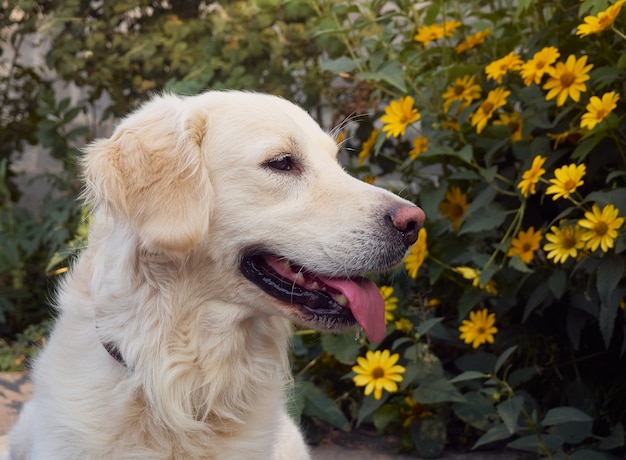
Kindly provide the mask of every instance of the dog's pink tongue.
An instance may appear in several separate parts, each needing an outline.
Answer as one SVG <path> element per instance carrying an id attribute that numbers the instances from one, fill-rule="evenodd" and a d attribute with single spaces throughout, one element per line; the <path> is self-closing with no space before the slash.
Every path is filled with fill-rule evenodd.
<path id="1" fill-rule="evenodd" d="M 325 278 L 321 281 L 342 293 L 348 300 L 351 311 L 356 320 L 363 328 L 368 338 L 372 342 L 379 342 L 384 338 L 386 331 L 384 319 L 385 311 L 385 305 L 381 294 L 375 283 L 367 279 L 353 280 L 349 280 L 329 278 Z"/>

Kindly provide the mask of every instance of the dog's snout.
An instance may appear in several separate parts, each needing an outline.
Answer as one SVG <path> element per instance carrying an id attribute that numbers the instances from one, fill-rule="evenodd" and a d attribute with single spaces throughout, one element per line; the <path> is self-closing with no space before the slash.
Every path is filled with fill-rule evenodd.
<path id="1" fill-rule="evenodd" d="M 402 206 L 402 207 L 392 210 L 388 216 L 390 221 L 393 226 L 401 235 L 403 242 L 407 247 L 413 244 L 417 241 L 419 231 L 423 224 L 425 219 L 425 214 L 422 209 L 416 206 Z"/>

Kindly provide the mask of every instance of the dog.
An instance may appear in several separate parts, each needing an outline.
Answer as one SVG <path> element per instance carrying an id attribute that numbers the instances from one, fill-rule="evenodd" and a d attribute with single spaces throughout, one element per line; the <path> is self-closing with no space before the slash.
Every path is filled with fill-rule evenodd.
<path id="1" fill-rule="evenodd" d="M 97 140 L 85 148 L 82 164 L 85 185 L 83 197 L 93 210 L 88 244 L 62 282 L 57 297 L 58 318 L 51 336 L 32 366 L 34 393 L 9 436 L 12 460 L 187 459 L 306 459 L 310 456 L 302 436 L 285 409 L 290 377 L 288 353 L 292 323 L 331 333 L 361 326 L 371 341 L 380 341 L 385 333 L 383 301 L 375 284 L 361 275 L 388 269 L 399 263 L 415 240 L 425 217 L 421 208 L 387 191 L 350 177 L 337 162 L 338 145 L 303 109 L 277 96 L 228 90 L 192 96 L 158 95 L 121 121 L 110 138 Z"/>

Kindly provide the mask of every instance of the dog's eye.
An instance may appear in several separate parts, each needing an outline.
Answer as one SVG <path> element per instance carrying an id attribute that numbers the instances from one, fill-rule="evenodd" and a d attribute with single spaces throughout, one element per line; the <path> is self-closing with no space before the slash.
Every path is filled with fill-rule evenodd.
<path id="1" fill-rule="evenodd" d="M 294 167 L 294 161 L 290 156 L 286 155 L 279 158 L 274 159 L 270 160 L 266 163 L 267 166 L 273 169 L 281 171 L 291 171 Z"/>

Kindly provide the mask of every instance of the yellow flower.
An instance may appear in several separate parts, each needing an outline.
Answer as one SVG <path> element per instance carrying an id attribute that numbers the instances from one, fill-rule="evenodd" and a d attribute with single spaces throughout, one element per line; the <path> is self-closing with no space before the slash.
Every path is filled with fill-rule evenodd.
<path id="1" fill-rule="evenodd" d="M 487 78 L 495 80 L 498 84 L 502 84 L 502 78 L 508 71 L 516 71 L 520 69 L 523 62 L 521 58 L 513 51 L 504 57 L 492 62 L 486 66 L 485 71 Z"/>
<path id="2" fill-rule="evenodd" d="M 413 329 L 413 325 L 411 321 L 406 318 L 402 318 L 396 321 L 395 322 L 395 326 L 398 331 L 407 332 L 411 332 Z"/>
<path id="3" fill-rule="evenodd" d="M 497 121 L 494 121 L 493 125 L 500 125 L 509 127 L 511 132 L 511 142 L 518 142 L 522 140 L 523 120 L 519 119 L 519 112 L 515 112 L 510 115 L 502 113 Z"/>
<path id="4" fill-rule="evenodd" d="M 405 268 L 410 278 L 415 279 L 419 270 L 425 259 L 427 252 L 427 234 L 426 230 L 423 226 L 418 233 L 418 240 L 412 247 L 410 251 L 405 258 Z"/>
<path id="5" fill-rule="evenodd" d="M 530 169 L 526 171 L 522 174 L 522 179 L 517 187 L 520 189 L 523 196 L 526 197 L 530 194 L 536 194 L 536 186 L 541 176 L 547 171 L 542 167 L 547 158 L 539 155 L 534 158 Z"/>
<path id="6" fill-rule="evenodd" d="M 614 246 L 614 241 L 618 234 L 617 230 L 624 224 L 624 218 L 618 216 L 619 210 L 611 204 L 606 205 L 602 210 L 594 204 L 591 211 L 585 212 L 585 219 L 579 220 L 578 225 L 586 229 L 582 235 L 582 240 L 586 242 L 585 248 L 594 251 L 600 246 L 604 253 Z"/>
<path id="7" fill-rule="evenodd" d="M 409 151 L 409 157 L 413 160 L 417 158 L 421 153 L 425 152 L 428 148 L 428 142 L 427 138 L 422 136 L 418 136 L 413 139 L 413 149 Z"/>
<path id="8" fill-rule="evenodd" d="M 554 140 L 554 144 L 553 148 L 554 150 L 558 149 L 559 145 L 563 143 L 573 144 L 577 144 L 582 136 L 580 131 L 574 130 L 568 130 L 561 133 L 554 134 L 552 133 L 548 133 L 547 136 L 549 139 Z"/>
<path id="9" fill-rule="evenodd" d="M 487 98 L 471 116 L 471 125 L 476 126 L 477 132 L 480 134 L 485 127 L 488 121 L 493 115 L 496 110 L 506 104 L 506 98 L 510 95 L 510 91 L 506 90 L 502 87 L 498 87 L 488 93 Z"/>
<path id="10" fill-rule="evenodd" d="M 414 40 L 426 45 L 432 41 L 435 41 L 444 37 L 451 37 L 454 31 L 463 24 L 461 22 L 453 20 L 446 20 L 442 25 L 436 24 L 425 26 L 418 28 L 417 34 L 413 37 Z"/>
<path id="11" fill-rule="evenodd" d="M 458 120 L 453 118 L 453 119 L 444 120 L 441 125 L 442 129 L 446 129 L 452 131 L 459 132 L 461 131 L 461 127 L 458 121 Z"/>
<path id="12" fill-rule="evenodd" d="M 341 147 L 341 146 L 345 140 L 346 136 L 346 131 L 342 131 L 338 133 L 335 139 L 337 146 Z"/>
<path id="13" fill-rule="evenodd" d="M 365 357 L 357 357 L 357 364 L 351 368 L 357 375 L 352 378 L 356 386 L 365 386 L 365 395 L 367 396 L 374 393 L 374 398 L 378 400 L 382 397 L 382 391 L 393 392 L 398 391 L 397 383 L 403 380 L 402 374 L 407 370 L 402 366 L 396 364 L 399 359 L 399 354 L 395 354 L 391 355 L 389 350 L 382 351 L 378 350 L 374 352 L 368 351 Z"/>
<path id="14" fill-rule="evenodd" d="M 386 132 L 386 137 L 388 138 L 392 136 L 397 137 L 404 135 L 407 126 L 419 120 L 421 116 L 418 111 L 414 107 L 414 99 L 410 96 L 406 96 L 397 101 L 393 100 L 385 109 L 385 115 L 380 118 L 384 125 L 381 131 Z"/>
<path id="15" fill-rule="evenodd" d="M 429 25 L 418 28 L 417 34 L 413 37 L 415 41 L 419 42 L 425 45 L 429 44 L 431 41 L 435 41 L 444 37 L 445 33 L 444 29 L 441 25 L 437 24 Z"/>
<path id="16" fill-rule="evenodd" d="M 589 103 L 586 107 L 587 112 L 582 116 L 580 124 L 581 128 L 593 129 L 596 125 L 606 119 L 615 108 L 620 97 L 613 91 L 603 94 L 601 99 L 596 96 L 592 96 Z"/>
<path id="17" fill-rule="evenodd" d="M 581 232 L 579 227 L 570 225 L 559 228 L 555 226 L 550 227 L 551 233 L 546 233 L 546 238 L 549 242 L 542 247 L 547 253 L 547 259 L 554 259 L 554 263 L 564 263 L 569 257 L 576 258 L 578 255 L 578 251 L 583 249 L 584 243 L 581 238 Z"/>
<path id="18" fill-rule="evenodd" d="M 376 176 L 370 175 L 371 176 L 367 176 L 362 179 L 363 181 L 364 182 L 370 184 L 374 184 L 376 179 Z"/>
<path id="19" fill-rule="evenodd" d="M 363 142 L 361 150 L 358 157 L 358 164 L 359 166 L 363 165 L 365 161 L 369 156 L 373 147 L 375 144 L 379 134 L 378 130 L 374 129 L 371 133 L 367 140 Z"/>
<path id="20" fill-rule="evenodd" d="M 589 80 L 588 72 L 593 68 L 593 65 L 586 65 L 587 59 L 586 55 L 577 60 L 574 55 L 570 55 L 565 62 L 557 62 L 554 68 L 549 70 L 550 77 L 543 87 L 544 90 L 548 90 L 545 100 L 550 100 L 556 97 L 556 102 L 557 106 L 562 106 L 569 97 L 577 103 L 580 98 L 580 93 L 586 91 L 586 86 L 585 81 Z"/>
<path id="21" fill-rule="evenodd" d="M 467 37 L 464 41 L 460 43 L 454 48 L 457 53 L 461 53 L 469 49 L 471 49 L 483 43 L 488 35 L 491 33 L 490 29 L 486 29 L 486 30 L 478 32 L 474 34 Z"/>
<path id="22" fill-rule="evenodd" d="M 534 256 L 534 252 L 539 249 L 542 236 L 541 230 L 536 231 L 532 226 L 526 231 L 521 230 L 516 237 L 512 240 L 511 245 L 506 255 L 510 257 L 517 255 L 523 262 L 527 264 L 531 262 Z"/>
<path id="23" fill-rule="evenodd" d="M 460 337 L 466 344 L 471 344 L 474 349 L 485 343 L 494 343 L 494 336 L 499 330 L 494 326 L 496 321 L 495 314 L 493 313 L 488 314 L 487 309 L 483 309 L 478 311 L 470 311 L 470 320 L 463 320 L 459 330 L 461 332 Z"/>
<path id="24" fill-rule="evenodd" d="M 453 187 L 445 193 L 443 201 L 439 205 L 440 212 L 452 222 L 452 226 L 454 230 L 458 229 L 464 214 L 468 207 L 467 199 L 467 195 L 461 192 L 460 187 Z"/>
<path id="25" fill-rule="evenodd" d="M 438 306 L 442 304 L 441 300 L 436 298 L 432 298 L 427 301 L 426 306 L 428 308 L 435 308 Z"/>
<path id="26" fill-rule="evenodd" d="M 456 101 L 463 101 L 458 111 L 461 111 L 469 105 L 474 100 L 480 97 L 481 91 L 480 85 L 476 84 L 476 75 L 467 75 L 456 79 L 453 83 L 445 92 L 442 96 L 444 103 L 443 107 L 445 112 L 448 112 L 450 105 Z"/>
<path id="27" fill-rule="evenodd" d="M 580 186 L 585 182 L 582 179 L 586 172 L 586 168 L 585 164 L 575 165 L 577 164 L 570 164 L 556 169 L 554 173 L 556 177 L 548 181 L 552 184 L 546 191 L 546 195 L 554 194 L 553 200 L 557 200 L 558 198 L 562 197 L 567 199 Z"/>
<path id="28" fill-rule="evenodd" d="M 584 23 L 578 26 L 576 34 L 582 37 L 592 34 L 596 34 L 607 29 L 611 26 L 618 15 L 625 0 L 619 0 L 617 3 L 607 8 L 606 10 L 599 12 L 597 16 L 587 16 L 583 19 Z"/>
<path id="29" fill-rule="evenodd" d="M 549 46 L 544 48 L 533 55 L 532 59 L 521 65 L 520 74 L 526 86 L 530 85 L 531 83 L 540 84 L 543 75 L 552 70 L 552 64 L 554 64 L 560 55 L 560 54 L 557 48 L 553 46 Z"/>
<path id="30" fill-rule="evenodd" d="M 404 400 L 409 407 L 408 417 L 403 421 L 403 427 L 407 428 L 411 423 L 415 419 L 428 417 L 433 415 L 433 413 L 425 408 L 426 407 L 417 402 L 411 397 L 405 397 Z"/>
<path id="31" fill-rule="evenodd" d="M 379 290 L 383 298 L 385 307 L 385 314 L 384 318 L 385 324 L 394 319 L 393 311 L 397 310 L 398 298 L 393 296 L 394 288 L 390 286 L 380 286 Z"/>
<path id="32" fill-rule="evenodd" d="M 480 272 L 477 270 L 470 267 L 464 266 L 459 266 L 454 269 L 466 279 L 472 281 L 472 286 L 478 288 L 483 289 L 490 294 L 497 295 L 497 290 L 495 284 L 493 280 L 489 280 L 485 286 L 480 281 Z"/>

